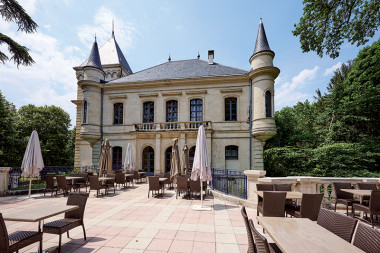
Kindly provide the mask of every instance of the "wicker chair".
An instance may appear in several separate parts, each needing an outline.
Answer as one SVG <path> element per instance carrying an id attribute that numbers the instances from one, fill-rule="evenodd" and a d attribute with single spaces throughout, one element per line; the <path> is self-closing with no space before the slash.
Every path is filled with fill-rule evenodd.
<path id="1" fill-rule="evenodd" d="M 91 190 L 96 190 L 97 192 L 97 196 L 98 198 L 101 189 L 103 189 L 105 190 L 104 194 L 106 195 L 108 191 L 108 186 L 106 185 L 101 185 L 98 178 L 100 178 L 97 176 L 89 176 L 90 187 L 89 192 L 90 194 Z"/>
<path id="2" fill-rule="evenodd" d="M 284 217 L 285 215 L 285 206 L 286 192 L 265 192 L 264 190 L 263 195 L 263 202 L 262 206 L 257 206 L 257 208 L 258 212 L 262 214 L 263 216 L 276 217 Z"/>
<path id="3" fill-rule="evenodd" d="M 170 178 L 170 173 L 165 173 L 164 176 L 164 178 L 168 179 L 166 181 L 165 179 L 164 185 L 168 185 L 168 188 L 173 188 L 173 182 Z"/>
<path id="4" fill-rule="evenodd" d="M 274 189 L 274 185 L 272 184 L 256 184 L 256 187 L 257 191 L 273 191 Z M 258 197 L 258 205 L 262 206 L 263 198 L 259 196 Z M 259 212 L 257 209 L 257 216 L 259 216 Z"/>
<path id="5" fill-rule="evenodd" d="M 352 217 L 356 216 L 355 215 L 355 210 L 362 211 L 369 214 L 372 227 L 374 227 L 374 221 L 373 216 L 375 216 L 380 215 L 380 190 L 372 190 L 369 202 L 369 206 L 354 203 L 352 209 Z"/>
<path id="6" fill-rule="evenodd" d="M 80 188 L 83 187 L 85 187 L 86 188 L 86 192 L 87 192 L 87 186 L 88 186 L 86 178 L 87 178 L 87 175 L 85 174 L 75 174 L 71 173 L 70 176 L 80 177 L 84 177 L 81 179 L 76 179 L 74 184 L 75 186 L 79 191 L 80 193 Z"/>
<path id="7" fill-rule="evenodd" d="M 134 173 L 134 179 L 136 183 L 138 183 L 136 182 L 142 183 L 142 177 L 140 177 L 140 173 L 139 175 L 138 171 L 134 171 L 133 175 Z"/>
<path id="8" fill-rule="evenodd" d="M 59 236 L 59 241 L 58 252 L 62 251 L 61 250 L 61 235 L 66 232 L 69 239 L 69 230 L 79 226 L 83 227 L 84 240 L 86 240 L 86 233 L 83 220 L 84 212 L 87 200 L 89 193 L 70 193 L 67 201 L 67 205 L 76 205 L 80 208 L 65 213 L 64 219 L 58 220 L 44 224 L 43 229 L 43 233 L 58 234 Z"/>
<path id="9" fill-rule="evenodd" d="M 342 183 L 334 182 L 333 184 L 336 197 L 335 207 L 334 210 L 336 211 L 337 204 L 340 203 L 346 205 L 346 214 L 348 217 L 348 207 L 351 206 L 352 208 L 352 204 L 355 203 L 359 203 L 359 201 L 353 199 L 353 195 L 354 194 L 346 192 L 340 190 L 343 189 L 351 189 L 351 183 Z"/>
<path id="10" fill-rule="evenodd" d="M 378 253 L 380 250 L 380 231 L 376 229 L 371 228 L 368 226 L 361 223 L 359 223 L 356 232 L 353 243 L 353 245 L 368 253 Z"/>
<path id="11" fill-rule="evenodd" d="M 8 253 L 17 251 L 18 253 L 18 250 L 37 242 L 39 242 L 39 252 L 42 252 L 43 237 L 43 233 L 41 232 L 29 231 L 17 231 L 13 233 L 9 234 L 8 234 L 6 226 L 1 212 L 0 214 L 0 252 L 3 252 Z"/>
<path id="12" fill-rule="evenodd" d="M 286 213 L 297 218 L 308 218 L 313 221 L 317 221 L 318 215 L 321 207 L 321 203 L 323 198 L 323 194 L 305 194 L 305 192 L 302 196 L 301 205 L 301 207 L 286 207 Z"/>
<path id="13" fill-rule="evenodd" d="M 249 223 L 250 229 L 252 232 L 254 238 L 255 244 L 255 248 L 257 253 L 280 253 L 282 252 L 275 243 L 268 243 L 267 239 L 262 235 L 258 232 L 254 226 L 253 222 L 250 218 Z"/>
<path id="14" fill-rule="evenodd" d="M 274 184 L 274 191 L 291 191 L 291 184 Z"/>
<path id="15" fill-rule="evenodd" d="M 197 181 L 189 180 L 189 198 L 191 194 L 192 195 L 194 196 L 194 193 L 199 193 L 199 197 L 201 193 L 200 180 L 198 179 Z"/>
<path id="16" fill-rule="evenodd" d="M 127 181 L 126 182 L 125 174 L 123 173 L 116 173 L 115 180 L 116 187 L 118 185 L 123 185 L 124 189 L 126 187 Z M 121 189 L 121 186 L 120 187 Z"/>
<path id="17" fill-rule="evenodd" d="M 57 182 L 56 197 L 59 190 L 61 190 L 65 193 L 63 194 L 66 195 L 72 189 L 78 188 L 76 186 L 71 184 L 67 184 L 66 177 L 67 176 L 58 176 L 58 175 L 56 176 Z"/>
<path id="18" fill-rule="evenodd" d="M 151 190 L 152 192 L 152 197 L 155 190 L 156 194 L 157 192 L 157 197 L 159 197 L 160 193 L 160 187 L 161 189 L 160 185 L 159 178 L 158 176 L 149 176 L 148 179 L 149 188 L 148 193 L 148 197 L 149 199 L 149 194 Z"/>
<path id="19" fill-rule="evenodd" d="M 53 192 L 57 190 L 57 186 L 55 184 L 54 180 L 54 176 L 52 175 L 45 175 L 45 179 L 46 185 L 44 192 L 44 197 L 45 195 L 47 190 L 51 190 L 51 197 L 53 194 Z"/>
<path id="20" fill-rule="evenodd" d="M 186 177 L 182 177 L 180 176 L 176 178 L 177 182 L 176 193 L 176 198 L 178 198 L 178 194 L 179 196 L 181 192 L 186 192 L 184 193 L 189 194 L 188 182 L 188 178 Z"/>
<path id="21" fill-rule="evenodd" d="M 243 205 L 241 209 L 241 214 L 242 214 L 246 229 L 248 240 L 248 248 L 247 253 L 255 253 L 255 246 L 253 237 L 252 232 L 249 225 L 249 222 L 245 207 Z"/>
<path id="22" fill-rule="evenodd" d="M 348 242 L 351 242 L 352 237 L 358 220 L 340 213 L 325 209 L 326 208 L 321 208 L 318 216 L 317 223 L 326 229 L 332 232 Z"/>
<path id="23" fill-rule="evenodd" d="M 104 184 L 108 187 L 108 191 L 109 193 L 109 188 L 112 187 L 113 187 L 114 191 L 115 194 L 115 188 L 116 190 L 115 183 L 115 179 L 116 175 L 115 174 L 107 173 L 106 176 L 112 179 L 109 179 L 105 180 L 103 184 Z"/>
<path id="24" fill-rule="evenodd" d="M 147 178 L 146 174 L 141 174 L 140 177 L 142 179 L 140 180 L 145 179 L 145 182 L 147 182 Z M 146 171 L 140 170 L 138 171 L 140 172 L 144 172 Z"/>
<path id="25" fill-rule="evenodd" d="M 368 183 L 357 183 L 357 186 L 359 190 L 375 190 L 377 189 L 376 184 Z M 360 204 L 369 205 L 369 203 L 370 197 L 368 196 L 363 196 L 362 201 L 362 203 Z"/>

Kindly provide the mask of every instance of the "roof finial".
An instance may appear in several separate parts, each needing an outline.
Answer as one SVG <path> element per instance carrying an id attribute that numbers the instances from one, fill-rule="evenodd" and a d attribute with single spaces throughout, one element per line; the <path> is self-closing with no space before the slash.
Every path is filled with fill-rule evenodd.
<path id="1" fill-rule="evenodd" d="M 112 37 L 114 37 L 114 18 L 112 21 Z"/>
<path id="2" fill-rule="evenodd" d="M 200 59 L 200 55 L 198 50 L 198 53 L 197 58 Z"/>
<path id="3" fill-rule="evenodd" d="M 96 32 L 95 35 L 95 42 L 97 42 L 96 37 Z"/>
<path id="4" fill-rule="evenodd" d="M 169 56 L 168 60 L 170 63 L 171 60 L 170 53 Z"/>
<path id="5" fill-rule="evenodd" d="M 262 18 L 260 16 L 260 25 L 262 22 Z"/>

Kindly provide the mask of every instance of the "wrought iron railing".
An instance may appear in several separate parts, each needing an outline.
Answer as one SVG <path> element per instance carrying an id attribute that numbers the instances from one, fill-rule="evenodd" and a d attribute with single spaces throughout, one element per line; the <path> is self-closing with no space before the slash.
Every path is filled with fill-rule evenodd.
<path id="1" fill-rule="evenodd" d="M 210 187 L 215 190 L 222 192 L 228 195 L 232 195 L 240 198 L 247 199 L 247 178 L 243 171 L 230 170 L 226 169 L 219 169 L 211 168 L 212 177 L 212 181 L 210 183 Z"/>
<path id="2" fill-rule="evenodd" d="M 32 180 L 31 188 L 35 190 L 44 189 L 45 187 L 45 175 L 51 174 L 58 175 L 68 175 L 71 173 L 80 173 L 93 172 L 97 172 L 97 166 L 73 167 L 75 166 L 47 166 L 41 171 L 39 177 L 33 177 Z M 26 190 L 29 188 L 29 184 L 30 178 L 22 176 L 22 171 L 20 167 L 12 167 L 9 172 L 9 182 L 8 189 L 10 192 L 15 191 L 19 191 Z"/>

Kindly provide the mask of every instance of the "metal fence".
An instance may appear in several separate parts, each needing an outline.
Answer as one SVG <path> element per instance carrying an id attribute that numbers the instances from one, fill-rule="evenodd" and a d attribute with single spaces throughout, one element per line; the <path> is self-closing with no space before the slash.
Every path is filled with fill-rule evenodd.
<path id="1" fill-rule="evenodd" d="M 210 187 L 215 190 L 222 192 L 228 195 L 232 195 L 241 198 L 247 199 L 247 178 L 243 171 L 230 170 L 226 169 L 216 169 L 211 169 L 212 176 L 212 180 L 210 183 Z"/>
<path id="2" fill-rule="evenodd" d="M 45 175 L 49 174 L 60 175 L 68 175 L 71 173 L 85 173 L 89 171 L 97 172 L 97 166 L 76 167 L 72 166 L 50 166 L 45 168 L 40 172 L 40 176 L 32 178 L 32 183 L 31 188 L 35 190 L 44 189 L 45 187 Z M 9 174 L 9 183 L 8 188 L 9 192 L 27 190 L 29 187 L 29 183 L 30 179 L 21 175 L 22 171 L 20 167 L 11 167 Z"/>

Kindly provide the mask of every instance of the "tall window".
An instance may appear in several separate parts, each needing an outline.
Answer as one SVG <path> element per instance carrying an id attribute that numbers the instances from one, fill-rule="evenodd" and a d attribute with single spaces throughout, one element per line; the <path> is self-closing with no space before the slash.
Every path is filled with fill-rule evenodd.
<path id="1" fill-rule="evenodd" d="M 190 167 L 189 172 L 192 172 L 193 162 L 194 162 L 195 150 L 196 147 L 194 146 L 190 148 L 189 151 L 189 163 Z"/>
<path id="2" fill-rule="evenodd" d="M 235 98 L 226 98 L 225 101 L 225 121 L 237 121 L 237 99 Z"/>
<path id="3" fill-rule="evenodd" d="M 122 169 L 122 147 L 117 146 L 112 148 L 112 166 L 113 170 L 117 170 Z"/>
<path id="4" fill-rule="evenodd" d="M 143 171 L 144 171 L 150 174 L 151 176 L 154 172 L 154 151 L 152 147 L 148 146 L 149 147 L 144 148 L 142 155 L 142 167 Z"/>
<path id="5" fill-rule="evenodd" d="M 272 100 L 271 93 L 270 91 L 266 91 L 265 94 L 265 109 L 266 117 L 272 117 Z"/>
<path id="6" fill-rule="evenodd" d="M 114 120 L 113 124 L 123 124 L 123 103 L 115 103 L 114 106 Z"/>
<path id="7" fill-rule="evenodd" d="M 202 103 L 203 103 L 201 99 L 194 99 L 190 101 L 190 121 L 202 121 L 203 119 L 203 107 Z"/>
<path id="8" fill-rule="evenodd" d="M 88 107 L 87 101 L 85 99 L 83 106 L 83 123 L 87 123 Z"/>
<path id="9" fill-rule="evenodd" d="M 143 105 L 143 123 L 153 123 L 154 121 L 154 102 L 145 102 Z"/>
<path id="10" fill-rule="evenodd" d="M 237 160 L 238 158 L 238 146 L 232 145 L 230 145 L 225 147 L 225 159 L 228 160 Z"/>
<path id="11" fill-rule="evenodd" d="M 178 101 L 174 100 L 171 100 L 166 102 L 166 122 L 178 122 Z"/>
<path id="12" fill-rule="evenodd" d="M 165 154 L 165 173 L 166 173 L 170 172 L 171 168 L 172 152 L 172 146 L 171 146 L 167 148 Z"/>

